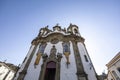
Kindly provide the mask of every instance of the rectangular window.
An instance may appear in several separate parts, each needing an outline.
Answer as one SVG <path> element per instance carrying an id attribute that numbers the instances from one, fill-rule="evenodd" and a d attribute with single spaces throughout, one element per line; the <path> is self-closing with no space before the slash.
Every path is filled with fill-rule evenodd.
<path id="1" fill-rule="evenodd" d="M 84 57 L 86 61 L 87 63 L 88 61 L 88 59 L 86 55 L 84 55 Z"/>
<path id="2" fill-rule="evenodd" d="M 68 43 L 63 43 L 63 52 L 70 52 L 70 44 Z"/>
<path id="3" fill-rule="evenodd" d="M 39 47 L 39 51 L 37 52 L 44 53 L 45 47 L 46 47 L 46 43 L 42 43 Z"/>

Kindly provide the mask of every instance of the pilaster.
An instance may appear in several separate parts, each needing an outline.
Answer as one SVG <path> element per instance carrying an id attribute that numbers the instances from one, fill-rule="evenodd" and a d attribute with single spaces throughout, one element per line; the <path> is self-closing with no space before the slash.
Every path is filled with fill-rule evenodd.
<path id="1" fill-rule="evenodd" d="M 21 72 L 20 72 L 17 80 L 24 80 L 25 75 L 27 74 L 27 70 L 33 57 L 33 56 L 35 53 L 37 46 L 37 44 L 32 44 L 35 46 L 28 59 L 25 65 L 25 66 Z"/>
<path id="2" fill-rule="evenodd" d="M 84 71 L 84 70 L 81 58 L 80 54 L 78 50 L 77 41 L 73 40 L 75 41 L 72 41 L 73 47 L 75 58 L 77 70 L 76 74 L 78 78 L 78 80 L 88 80 L 87 77 L 87 75 Z"/>

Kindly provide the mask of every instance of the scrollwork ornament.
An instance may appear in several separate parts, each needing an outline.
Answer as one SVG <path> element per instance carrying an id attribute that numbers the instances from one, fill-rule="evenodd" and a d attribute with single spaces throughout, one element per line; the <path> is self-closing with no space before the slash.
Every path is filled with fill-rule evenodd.
<path id="1" fill-rule="evenodd" d="M 60 41 L 56 38 L 52 38 L 54 39 L 51 39 L 51 43 L 54 44 L 56 44 Z"/>

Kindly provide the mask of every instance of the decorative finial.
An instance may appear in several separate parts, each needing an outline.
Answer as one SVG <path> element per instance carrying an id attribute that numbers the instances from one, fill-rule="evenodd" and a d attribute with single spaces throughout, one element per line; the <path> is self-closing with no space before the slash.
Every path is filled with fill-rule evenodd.
<path id="1" fill-rule="evenodd" d="M 70 23 L 70 27 L 72 24 L 73 23 Z"/>
<path id="2" fill-rule="evenodd" d="M 47 28 L 47 30 L 49 26 L 48 25 L 44 28 Z"/>
<path id="3" fill-rule="evenodd" d="M 59 26 L 59 23 L 57 23 L 56 26 Z"/>

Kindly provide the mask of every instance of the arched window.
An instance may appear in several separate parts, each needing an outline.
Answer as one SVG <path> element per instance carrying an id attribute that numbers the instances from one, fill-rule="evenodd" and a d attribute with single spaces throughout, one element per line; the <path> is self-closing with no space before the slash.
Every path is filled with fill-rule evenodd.
<path id="1" fill-rule="evenodd" d="M 69 48 L 69 43 L 64 43 L 63 46 L 63 52 L 69 52 L 70 51 Z"/>
<path id="2" fill-rule="evenodd" d="M 56 68 L 56 63 L 52 61 L 51 61 L 47 63 L 45 73 L 44 80 L 55 80 Z"/>
<path id="3" fill-rule="evenodd" d="M 44 43 L 45 44 L 41 44 L 39 47 L 39 52 L 44 53 L 44 51 L 46 44 Z"/>
<path id="4" fill-rule="evenodd" d="M 64 51 L 67 52 L 69 51 L 68 46 L 66 43 L 64 46 Z"/>
<path id="5" fill-rule="evenodd" d="M 40 52 L 43 53 L 44 51 L 44 45 L 41 45 L 40 48 Z"/>

